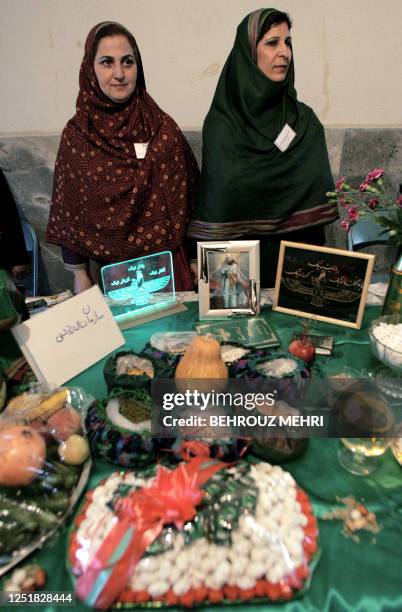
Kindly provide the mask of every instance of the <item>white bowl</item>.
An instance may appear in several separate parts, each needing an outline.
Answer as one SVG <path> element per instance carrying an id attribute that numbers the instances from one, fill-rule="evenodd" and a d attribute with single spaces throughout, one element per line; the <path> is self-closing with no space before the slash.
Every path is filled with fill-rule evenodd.
<path id="1" fill-rule="evenodd" d="M 402 374 L 402 331 L 402 320 L 393 315 L 386 315 L 372 321 L 369 330 L 370 341 L 372 351 L 375 357 L 388 367 L 398 374 Z M 395 342 L 395 333 L 390 339 L 382 338 L 382 330 L 386 331 L 391 326 L 398 326 L 398 333 L 401 337 L 401 341 Z"/>

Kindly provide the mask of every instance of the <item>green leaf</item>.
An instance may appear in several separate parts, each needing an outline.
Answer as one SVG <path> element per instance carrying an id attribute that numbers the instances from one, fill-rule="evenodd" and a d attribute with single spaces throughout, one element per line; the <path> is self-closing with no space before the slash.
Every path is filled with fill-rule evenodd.
<path id="1" fill-rule="evenodd" d="M 381 216 L 375 216 L 375 221 L 379 224 L 388 227 L 392 225 L 393 223 L 393 219 L 392 221 L 389 217 Z"/>

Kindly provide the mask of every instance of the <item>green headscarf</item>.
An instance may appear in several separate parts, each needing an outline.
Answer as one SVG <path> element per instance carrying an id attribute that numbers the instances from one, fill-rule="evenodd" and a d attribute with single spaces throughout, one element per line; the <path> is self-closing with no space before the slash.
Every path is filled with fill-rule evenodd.
<path id="1" fill-rule="evenodd" d="M 329 163 L 323 127 L 311 108 L 298 101 L 294 83 L 294 71 L 293 56 L 285 81 L 273 82 L 258 67 L 256 61 L 257 40 L 267 17 L 276 9 L 260 9 L 247 16 L 239 25 L 233 48 L 222 71 L 212 104 L 203 126 L 203 161 L 199 201 L 188 232 L 191 237 L 208 240 L 227 239 L 256 234 L 269 235 L 282 233 L 331 222 L 338 217 L 336 206 L 327 203 L 326 192 L 333 190 L 333 181 Z M 273 144 L 286 122 L 296 132 L 296 136 L 286 151 L 282 152 Z"/>

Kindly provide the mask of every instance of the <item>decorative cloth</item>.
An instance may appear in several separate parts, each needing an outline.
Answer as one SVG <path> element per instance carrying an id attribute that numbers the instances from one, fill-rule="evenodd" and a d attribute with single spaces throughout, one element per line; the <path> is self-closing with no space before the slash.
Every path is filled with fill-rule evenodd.
<path id="1" fill-rule="evenodd" d="M 323 127 L 311 108 L 298 101 L 294 83 L 294 68 L 293 57 L 284 82 L 273 82 L 258 67 L 256 61 L 257 40 L 267 18 L 275 9 L 260 9 L 247 16 L 239 25 L 233 48 L 222 71 L 212 104 L 203 126 L 203 161 L 199 199 L 188 233 L 190 237 L 206 240 L 223 240 L 252 235 L 277 235 L 331 222 L 338 217 L 336 206 L 327 202 L 326 192 L 334 189 Z M 297 133 L 288 148 L 283 153 L 274 143 L 286 123 Z"/>
<path id="2" fill-rule="evenodd" d="M 141 59 L 138 48 L 134 49 L 138 67 L 137 85 L 134 93 L 127 102 L 117 103 L 108 98 L 100 89 L 93 67 L 95 37 L 99 30 L 110 23 L 106 22 L 93 27 L 86 40 L 85 52 L 80 71 L 80 85 L 75 114 L 63 130 L 55 168 L 53 195 L 46 237 L 49 242 L 61 245 L 86 257 L 105 263 L 121 261 L 169 249 L 181 267 L 181 280 L 177 289 L 192 289 L 191 278 L 182 245 L 198 182 L 199 173 L 196 161 L 188 144 L 174 120 L 159 108 L 146 91 Z M 149 143 L 144 160 L 137 158 L 134 143 Z"/>

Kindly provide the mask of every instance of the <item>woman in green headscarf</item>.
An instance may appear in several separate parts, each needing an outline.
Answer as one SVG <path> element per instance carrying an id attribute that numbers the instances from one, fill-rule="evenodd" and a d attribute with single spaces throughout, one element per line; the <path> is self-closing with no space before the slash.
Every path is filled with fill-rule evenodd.
<path id="1" fill-rule="evenodd" d="M 287 14 L 273 9 L 260 9 L 247 16 L 238 27 L 234 46 L 222 71 L 212 104 L 203 126 L 203 160 L 201 186 L 198 205 L 189 228 L 189 236 L 198 240 L 261 239 L 261 286 L 274 285 L 280 240 L 284 239 L 315 244 L 325 244 L 324 225 L 335 220 L 338 215 L 336 206 L 327 202 L 326 192 L 334 189 L 323 127 L 311 108 L 298 101 L 294 83 L 294 65 L 290 31 L 291 23 Z"/>

